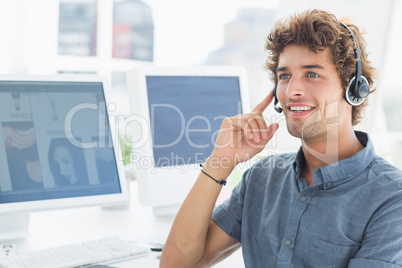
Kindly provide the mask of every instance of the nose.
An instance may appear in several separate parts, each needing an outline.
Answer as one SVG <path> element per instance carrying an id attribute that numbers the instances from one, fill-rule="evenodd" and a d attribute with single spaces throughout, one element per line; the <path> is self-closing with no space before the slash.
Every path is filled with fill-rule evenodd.
<path id="1" fill-rule="evenodd" d="M 286 93 L 287 97 L 292 98 L 299 98 L 304 96 L 304 82 L 303 78 L 296 75 L 293 75 L 290 79 L 288 84 L 287 87 Z"/>

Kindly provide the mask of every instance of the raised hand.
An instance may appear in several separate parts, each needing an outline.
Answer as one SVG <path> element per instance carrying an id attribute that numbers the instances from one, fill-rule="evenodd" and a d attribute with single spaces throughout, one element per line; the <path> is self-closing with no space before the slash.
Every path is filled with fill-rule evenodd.
<path id="1" fill-rule="evenodd" d="M 242 114 L 224 119 L 217 137 L 214 149 L 210 157 L 211 164 L 215 162 L 223 167 L 232 168 L 242 162 L 249 160 L 258 153 L 261 152 L 268 142 L 273 136 L 279 126 L 276 122 L 268 126 L 267 125 L 262 114 L 271 102 L 273 98 L 273 92 L 271 91 L 266 98 L 255 107 L 251 113 L 246 114 Z"/>

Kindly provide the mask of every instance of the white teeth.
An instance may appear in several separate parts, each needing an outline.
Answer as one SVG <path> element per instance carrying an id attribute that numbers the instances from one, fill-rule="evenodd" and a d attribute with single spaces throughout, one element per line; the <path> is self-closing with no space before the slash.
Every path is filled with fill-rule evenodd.
<path id="1" fill-rule="evenodd" d="M 314 107 L 304 106 L 299 106 L 301 107 L 297 106 L 293 106 L 289 108 L 292 110 L 290 111 L 303 111 L 312 110 L 313 108 Z"/>

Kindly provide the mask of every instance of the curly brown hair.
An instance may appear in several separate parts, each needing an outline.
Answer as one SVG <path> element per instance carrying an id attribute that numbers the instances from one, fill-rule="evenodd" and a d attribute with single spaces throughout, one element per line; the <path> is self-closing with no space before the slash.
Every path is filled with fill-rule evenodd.
<path id="1" fill-rule="evenodd" d="M 322 51 L 326 48 L 329 48 L 332 62 L 334 63 L 341 80 L 345 95 L 345 93 L 351 79 L 356 71 L 356 66 L 355 45 L 349 31 L 345 28 L 341 26 L 340 21 L 332 14 L 328 12 L 314 9 L 316 10 L 308 10 L 292 16 L 286 20 L 279 20 L 273 27 L 270 34 L 267 37 L 265 48 L 268 52 L 268 56 L 265 65 L 266 69 L 271 72 L 271 79 L 277 86 L 278 80 L 276 70 L 278 66 L 279 58 L 285 47 L 292 44 L 306 47 L 313 52 Z M 359 28 L 352 24 L 345 23 L 355 35 L 356 41 L 360 54 L 362 70 L 362 74 L 368 81 L 372 93 L 374 90 L 374 80 L 376 75 L 376 71 L 369 60 L 366 50 L 366 43 Z M 363 116 L 364 110 L 368 103 L 366 99 L 361 105 L 352 107 L 352 125 L 358 124 L 361 120 Z"/>

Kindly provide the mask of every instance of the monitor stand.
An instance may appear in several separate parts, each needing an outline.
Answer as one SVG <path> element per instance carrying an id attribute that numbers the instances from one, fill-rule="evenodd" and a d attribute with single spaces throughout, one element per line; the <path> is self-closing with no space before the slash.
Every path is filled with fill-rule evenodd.
<path id="1" fill-rule="evenodd" d="M 29 229 L 30 215 L 29 213 L 23 213 L 19 214 L 0 215 L 0 241 L 11 240 L 23 239 L 27 237 L 29 233 Z"/>
<path id="2" fill-rule="evenodd" d="M 159 206 L 152 207 L 152 210 L 155 217 L 158 218 L 169 219 L 174 220 L 181 206 L 181 204 L 171 204 L 173 205 Z"/>

